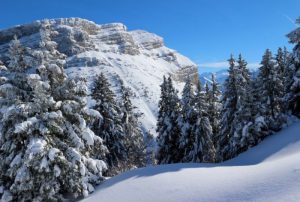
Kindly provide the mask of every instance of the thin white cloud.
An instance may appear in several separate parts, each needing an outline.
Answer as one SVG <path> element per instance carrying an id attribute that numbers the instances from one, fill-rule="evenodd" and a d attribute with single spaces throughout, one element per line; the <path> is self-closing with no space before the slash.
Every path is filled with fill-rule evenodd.
<path id="1" fill-rule="evenodd" d="M 206 63 L 198 64 L 200 68 L 227 68 L 229 64 L 228 63 L 227 61 L 222 61 L 220 62 L 216 62 Z M 260 65 L 260 63 L 256 62 L 252 62 L 254 63 L 248 63 L 247 67 L 251 69 L 257 69 Z"/>

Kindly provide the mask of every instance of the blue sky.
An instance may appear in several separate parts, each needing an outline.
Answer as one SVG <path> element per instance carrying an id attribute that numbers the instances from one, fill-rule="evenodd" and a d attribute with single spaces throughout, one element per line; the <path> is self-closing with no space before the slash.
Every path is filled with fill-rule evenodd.
<path id="1" fill-rule="evenodd" d="M 10 1 L 6 0 L 1 2 L 0 23 L 0 30 L 14 25 L 26 23 L 40 19 L 48 18 L 71 17 L 79 17 L 88 19 L 98 23 L 122 22 L 127 26 L 129 30 L 142 29 L 155 33 L 163 37 L 167 46 L 174 49 L 187 56 L 200 66 L 200 72 L 217 70 L 227 64 L 225 62 L 231 53 L 235 55 L 242 53 L 245 58 L 251 66 L 257 66 L 265 49 L 268 48 L 275 52 L 278 46 L 286 46 L 292 48 L 285 35 L 297 27 L 293 21 L 300 16 L 299 7 L 300 9 L 300 0 L 154 0 L 150 1 L 136 0 L 50 0 L 30 0 Z"/>

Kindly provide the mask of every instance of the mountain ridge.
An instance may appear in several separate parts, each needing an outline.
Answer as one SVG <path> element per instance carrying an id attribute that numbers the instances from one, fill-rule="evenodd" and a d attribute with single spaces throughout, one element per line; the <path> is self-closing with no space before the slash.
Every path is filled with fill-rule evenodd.
<path id="1" fill-rule="evenodd" d="M 172 75 L 176 88 L 180 91 L 187 76 L 192 74 L 194 78 L 198 78 L 197 65 L 187 58 L 176 51 L 165 46 L 163 38 L 153 33 L 141 30 L 132 30 L 128 31 L 126 26 L 121 23 L 112 23 L 99 25 L 91 21 L 79 18 L 59 18 L 53 19 L 38 20 L 32 23 L 25 24 L 2 30 L 0 30 L 0 59 L 5 63 L 7 60 L 6 52 L 10 41 L 16 35 L 24 46 L 34 49 L 39 46 L 40 36 L 39 30 L 43 24 L 49 26 L 57 33 L 52 38 L 58 45 L 58 50 L 67 56 L 65 67 L 66 73 L 71 77 L 85 77 L 90 86 L 95 76 L 102 71 L 109 80 L 113 87 L 114 91 L 118 97 L 118 82 L 123 79 L 125 87 L 131 88 L 133 96 L 133 103 L 143 115 L 141 118 L 141 125 L 143 130 L 156 134 L 155 130 L 157 111 L 157 106 L 160 94 L 160 85 L 162 81 L 163 75 Z M 90 103 L 92 105 L 92 99 Z"/>

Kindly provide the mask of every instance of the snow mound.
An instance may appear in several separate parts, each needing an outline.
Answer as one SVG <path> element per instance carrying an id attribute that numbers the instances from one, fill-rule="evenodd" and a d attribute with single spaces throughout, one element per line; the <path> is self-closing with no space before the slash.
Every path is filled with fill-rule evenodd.
<path id="1" fill-rule="evenodd" d="M 100 201 L 104 202 L 123 201 L 133 202 L 152 201 L 220 201 L 224 202 L 241 201 L 299 201 L 300 197 L 299 186 L 300 188 L 300 122 L 297 122 L 289 127 L 284 129 L 276 134 L 267 138 L 257 146 L 231 160 L 218 164 L 181 164 L 165 165 L 133 170 L 112 178 L 100 185 L 94 194 L 82 201 L 91 202 Z"/>

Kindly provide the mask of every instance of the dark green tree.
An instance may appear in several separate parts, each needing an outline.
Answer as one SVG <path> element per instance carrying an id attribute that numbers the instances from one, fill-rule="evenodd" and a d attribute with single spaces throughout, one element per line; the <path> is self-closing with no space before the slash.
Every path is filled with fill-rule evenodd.
<path id="1" fill-rule="evenodd" d="M 159 103 L 159 112 L 157 126 L 157 130 L 158 134 L 157 141 L 158 145 L 157 158 L 158 164 L 177 163 L 181 161 L 184 153 L 180 151 L 179 147 L 180 143 L 180 139 L 181 133 L 179 120 L 180 112 L 181 107 L 179 99 L 177 95 L 177 92 L 173 86 L 171 76 L 167 80 L 164 76 L 163 82 L 161 85 L 161 97 Z"/>
<path id="2" fill-rule="evenodd" d="M 107 147 L 109 152 L 106 156 L 106 160 L 109 166 L 111 167 L 110 174 L 116 174 L 122 170 L 122 165 L 126 162 L 127 158 L 125 143 L 125 135 L 123 125 L 122 123 L 121 110 L 116 101 L 115 95 L 111 89 L 111 85 L 106 78 L 103 73 L 102 73 L 95 78 L 92 88 L 91 93 L 92 98 L 96 101 L 96 103 L 93 109 L 99 112 L 102 117 L 97 120 L 93 125 L 93 130 L 97 136 L 101 137 L 104 141 L 104 143 Z"/>

